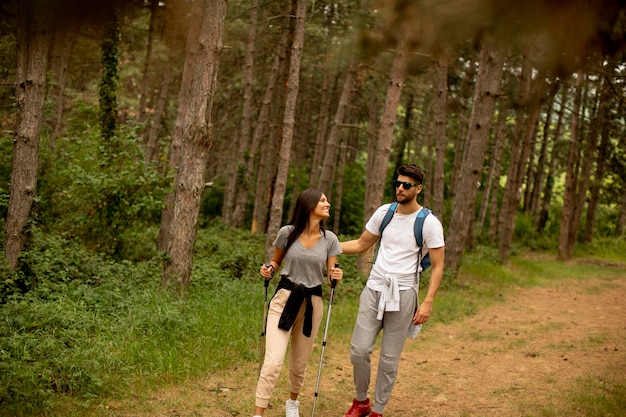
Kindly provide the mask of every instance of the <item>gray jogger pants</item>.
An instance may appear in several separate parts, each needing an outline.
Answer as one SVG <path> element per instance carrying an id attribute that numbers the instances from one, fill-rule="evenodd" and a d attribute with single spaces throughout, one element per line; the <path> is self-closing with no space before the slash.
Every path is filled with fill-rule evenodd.
<path id="1" fill-rule="evenodd" d="M 382 414 L 385 406 L 389 401 L 396 379 L 399 361 L 411 322 L 417 307 L 417 295 L 414 289 L 400 291 L 400 311 L 385 312 L 382 320 L 377 320 L 377 311 L 380 293 L 366 287 L 360 295 L 359 309 L 351 341 L 350 355 L 353 366 L 353 374 L 356 391 L 356 399 L 362 401 L 367 399 L 371 373 L 371 356 L 377 335 L 383 330 L 381 348 L 376 380 L 373 411 Z"/>

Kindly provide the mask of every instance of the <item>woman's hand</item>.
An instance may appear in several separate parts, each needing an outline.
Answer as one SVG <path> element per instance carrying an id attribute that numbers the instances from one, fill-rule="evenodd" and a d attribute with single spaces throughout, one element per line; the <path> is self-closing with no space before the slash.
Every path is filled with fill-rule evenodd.
<path id="1" fill-rule="evenodd" d="M 343 277 L 343 271 L 341 268 L 337 267 L 333 267 L 332 269 L 331 267 L 330 276 L 331 280 L 340 281 Z"/>
<path id="2" fill-rule="evenodd" d="M 271 279 L 275 271 L 275 270 L 274 266 L 268 263 L 269 264 L 262 264 L 260 270 L 260 275 L 264 277 L 266 280 Z"/>

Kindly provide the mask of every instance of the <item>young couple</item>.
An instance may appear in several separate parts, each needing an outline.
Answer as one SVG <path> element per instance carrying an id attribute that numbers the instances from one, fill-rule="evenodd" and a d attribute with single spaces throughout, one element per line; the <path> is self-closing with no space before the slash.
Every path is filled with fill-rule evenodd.
<path id="1" fill-rule="evenodd" d="M 413 229 L 414 220 L 422 208 L 415 199 L 421 191 L 425 173 L 413 163 L 398 168 L 394 182 L 397 203 L 396 212 L 387 226 L 366 285 L 361 294 L 359 309 L 351 341 L 350 355 L 355 385 L 355 399 L 344 417 L 380 417 L 390 397 L 396 379 L 399 360 L 407 336 L 415 337 L 420 325 L 427 321 L 432 311 L 433 302 L 443 276 L 444 250 L 443 226 L 434 215 L 427 216 L 423 226 L 424 247 L 421 255 L 429 254 L 432 270 L 427 293 L 423 302 L 419 305 L 418 292 L 418 248 Z M 308 189 L 299 196 L 293 217 L 288 225 L 281 228 L 274 242 L 274 254 L 270 263 L 261 267 L 260 274 L 267 280 L 282 265 L 281 278 L 269 307 L 266 336 L 266 351 L 256 390 L 255 417 L 262 416 L 269 403 L 291 339 L 289 362 L 290 397 L 286 402 L 286 417 L 299 417 L 297 398 L 303 386 L 306 367 L 323 314 L 322 289 L 325 270 L 328 282 L 342 279 L 343 272 L 334 266 L 340 253 L 353 254 L 365 252 L 380 239 L 380 225 L 391 204 L 380 206 L 366 224 L 365 230 L 358 239 L 340 243 L 334 233 L 325 229 L 323 221 L 329 217 L 330 202 L 321 191 Z M 384 325 L 373 403 L 368 396 L 371 370 L 370 359 L 377 335 L 383 330 Z"/>

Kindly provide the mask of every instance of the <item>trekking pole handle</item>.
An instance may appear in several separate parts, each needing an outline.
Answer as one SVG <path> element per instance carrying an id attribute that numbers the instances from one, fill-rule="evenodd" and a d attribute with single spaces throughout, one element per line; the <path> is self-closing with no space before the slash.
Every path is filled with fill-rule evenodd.
<path id="1" fill-rule="evenodd" d="M 331 278 L 331 286 L 334 290 L 335 286 L 336 288 L 337 280 Z M 339 263 L 335 263 L 334 266 L 336 268 L 340 268 L 340 264 Z"/>
<path id="2" fill-rule="evenodd" d="M 269 285 L 270 280 L 273 278 L 275 271 L 275 270 L 274 266 L 270 263 L 269 262 L 264 264 L 264 265 L 267 269 L 271 268 L 273 270 L 269 279 L 264 279 L 264 286 L 267 288 Z"/>

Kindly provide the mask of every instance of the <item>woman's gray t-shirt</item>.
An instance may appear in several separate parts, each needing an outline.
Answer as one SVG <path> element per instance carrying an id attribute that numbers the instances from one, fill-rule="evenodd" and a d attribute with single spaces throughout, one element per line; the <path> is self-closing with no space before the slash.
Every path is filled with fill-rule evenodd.
<path id="1" fill-rule="evenodd" d="M 281 275 L 287 275 L 291 281 L 297 284 L 301 284 L 308 288 L 312 288 L 322 284 L 326 281 L 324 272 L 326 268 L 328 257 L 335 256 L 342 252 L 337 236 L 331 231 L 326 230 L 314 247 L 310 249 L 305 248 L 297 239 L 291 246 L 285 254 L 282 265 Z M 281 228 L 273 244 L 277 248 L 284 249 L 287 243 L 288 236 L 293 227 L 292 225 L 288 225 Z"/>

